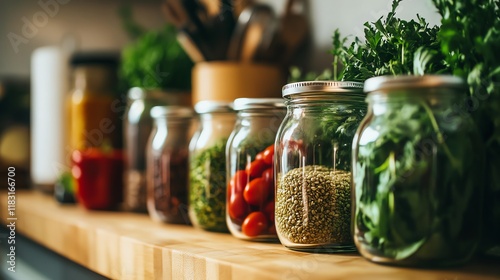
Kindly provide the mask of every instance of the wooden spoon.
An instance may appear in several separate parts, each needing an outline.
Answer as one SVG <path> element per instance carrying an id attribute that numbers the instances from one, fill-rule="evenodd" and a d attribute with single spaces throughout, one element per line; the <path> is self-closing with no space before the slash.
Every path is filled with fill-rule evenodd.
<path id="1" fill-rule="evenodd" d="M 307 17 L 304 15 L 305 9 L 305 0 L 288 0 L 285 11 L 280 23 L 280 31 L 279 31 L 282 43 L 284 44 L 285 48 L 284 52 L 282 56 L 282 64 L 287 65 L 295 54 L 297 50 L 305 41 L 308 35 L 309 31 L 309 25 Z M 300 3 L 301 12 L 299 13 L 295 12 L 294 9 Z"/>

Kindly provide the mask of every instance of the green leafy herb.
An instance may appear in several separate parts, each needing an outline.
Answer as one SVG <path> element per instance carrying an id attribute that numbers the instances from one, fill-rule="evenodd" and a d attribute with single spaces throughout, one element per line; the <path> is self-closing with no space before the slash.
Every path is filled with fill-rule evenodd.
<path id="1" fill-rule="evenodd" d="M 381 18 L 374 22 L 365 22 L 364 40 L 356 37 L 350 45 L 346 47 L 347 37 L 341 37 L 339 30 L 335 30 L 332 40 L 333 68 L 333 75 L 336 80 L 355 81 L 363 81 L 373 76 L 386 75 L 436 73 L 446 71 L 437 36 L 439 30 L 438 26 L 430 27 L 423 17 L 417 16 L 417 20 L 404 20 L 396 17 L 396 9 L 402 0 L 395 0 L 392 5 L 392 9 L 385 18 Z M 338 67 L 339 61 L 343 68 L 339 72 Z"/>
<path id="2" fill-rule="evenodd" d="M 471 101 L 459 108 L 464 111 L 471 111 L 482 134 L 487 157 L 487 187 L 485 196 L 484 225 L 487 230 L 483 231 L 485 236 L 483 245 L 485 249 L 494 245 L 500 246 L 500 176 L 498 172 L 500 168 L 500 113 L 500 62 L 500 0 L 432 0 L 442 18 L 438 35 L 443 55 L 449 71 L 455 75 L 462 77 L 468 82 Z"/>
<path id="3" fill-rule="evenodd" d="M 450 118 L 450 110 L 447 106 L 433 104 L 423 97 L 418 103 L 392 102 L 386 105 L 386 111 L 359 129 L 361 133 L 357 141 L 356 162 L 353 175 L 356 198 L 355 220 L 358 238 L 364 247 L 370 248 L 372 254 L 393 258 L 404 263 L 416 261 L 430 265 L 438 264 L 435 260 L 455 259 L 459 262 L 467 258 L 477 245 L 478 229 L 477 224 L 480 213 L 480 189 L 476 186 L 481 184 L 481 154 L 474 151 L 480 141 L 472 122 L 457 116 Z M 443 125 L 448 122 L 455 125 Z"/>
<path id="4" fill-rule="evenodd" d="M 125 88 L 136 87 L 142 87 L 148 89 L 153 89 L 185 91 L 191 89 L 191 70 L 194 64 L 177 41 L 177 32 L 174 26 L 167 24 L 162 28 L 158 30 L 147 30 L 138 24 L 133 19 L 131 6 L 126 4 L 120 8 L 119 13 L 122 19 L 124 28 L 134 41 L 123 49 L 120 71 L 121 86 Z"/>
<path id="5" fill-rule="evenodd" d="M 209 231 L 228 232 L 226 221 L 226 181 L 225 150 L 227 139 L 222 139 L 212 146 L 199 153 L 192 155 L 189 172 L 190 176 L 189 189 L 189 212 L 192 223 L 197 226 Z"/>

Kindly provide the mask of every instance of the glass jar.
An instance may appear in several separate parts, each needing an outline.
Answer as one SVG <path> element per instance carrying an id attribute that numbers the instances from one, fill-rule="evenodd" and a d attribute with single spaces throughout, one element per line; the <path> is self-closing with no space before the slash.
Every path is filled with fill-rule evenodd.
<path id="1" fill-rule="evenodd" d="M 190 128 L 192 124 L 193 114 L 192 109 L 188 107 L 176 106 L 156 106 L 151 109 L 151 116 L 154 120 L 154 126 L 147 144 L 147 206 L 149 215 L 153 220 L 167 223 L 186 224 L 190 224 L 189 218 L 187 213 L 188 207 L 188 171 L 189 167 L 188 162 L 189 150 Z"/>
<path id="2" fill-rule="evenodd" d="M 120 209 L 123 199 L 123 183 L 124 161 L 122 146 L 122 112 L 115 106 L 120 99 L 117 89 L 117 70 L 119 58 L 116 54 L 86 52 L 73 54 L 70 61 L 74 71 L 74 86 L 71 92 L 69 109 L 70 113 L 70 130 L 69 139 L 71 151 L 71 170 L 76 182 L 76 196 L 79 203 L 88 209 L 105 210 Z"/>
<path id="3" fill-rule="evenodd" d="M 199 129 L 192 138 L 189 148 L 190 152 L 189 159 L 190 163 L 189 174 L 189 215 L 194 227 L 209 231 L 222 232 L 228 232 L 225 215 L 226 215 L 226 162 L 225 151 L 228 138 L 232 131 L 235 125 L 236 115 L 234 111 L 231 107 L 231 102 L 213 101 L 200 101 L 195 106 L 195 111 L 200 115 L 200 125 Z"/>
<path id="4" fill-rule="evenodd" d="M 462 79 L 451 76 L 430 75 L 426 76 L 385 76 L 368 79 L 365 83 L 369 111 L 358 130 L 353 144 L 354 224 L 354 239 L 359 252 L 367 259 L 380 263 L 409 266 L 439 266 L 460 264 L 470 259 L 478 244 L 481 228 L 481 199 L 483 187 L 483 153 L 478 148 L 481 142 L 478 131 L 468 114 L 454 111 L 454 107 L 464 100 L 466 91 Z"/>
<path id="5" fill-rule="evenodd" d="M 354 82 L 320 81 L 290 83 L 283 88 L 283 95 L 287 109 L 287 114 L 278 132 L 275 145 L 276 167 L 275 173 L 276 183 L 275 219 L 278 236 L 281 243 L 288 248 L 296 250 L 316 252 L 347 252 L 355 250 L 351 232 L 351 161 L 352 141 L 356 130 L 366 111 L 362 83 Z"/>
<path id="6" fill-rule="evenodd" d="M 70 144 L 72 149 L 82 150 L 93 147 L 101 147 L 105 145 L 114 149 L 122 149 L 122 132 L 121 111 L 115 108 L 117 102 L 120 98 L 117 89 L 117 75 L 118 59 L 115 55 L 104 53 L 77 53 L 71 59 L 71 64 L 73 68 L 74 80 L 73 88 L 71 92 L 70 103 Z"/>
<path id="7" fill-rule="evenodd" d="M 152 130 L 153 120 L 149 113 L 154 106 L 179 105 L 189 100 L 177 102 L 166 92 L 158 90 L 148 90 L 137 87 L 129 89 L 128 96 L 128 102 L 125 114 L 124 129 L 124 141 L 126 159 L 126 163 L 124 183 L 124 201 L 125 207 L 128 211 L 141 212 L 147 213 L 146 201 L 147 199 L 146 174 L 146 161 L 145 148 Z M 184 99 L 190 99 L 189 93 L 175 93 L 175 96 L 184 97 Z"/>
<path id="8" fill-rule="evenodd" d="M 277 131 L 285 115 L 286 111 L 283 99 L 269 98 L 239 98 L 234 101 L 233 109 L 237 112 L 237 119 L 235 127 L 229 138 L 226 151 L 227 173 L 227 184 L 228 188 L 226 206 L 227 204 L 226 219 L 230 232 L 236 237 L 241 239 L 265 241 L 278 240 L 274 223 L 274 144 Z"/>

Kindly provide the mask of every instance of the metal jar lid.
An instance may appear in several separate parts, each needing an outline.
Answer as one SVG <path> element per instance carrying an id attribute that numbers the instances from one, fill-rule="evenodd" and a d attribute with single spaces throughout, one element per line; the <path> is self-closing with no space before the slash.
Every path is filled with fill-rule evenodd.
<path id="1" fill-rule="evenodd" d="M 339 93 L 363 93 L 363 82 L 341 81 L 304 81 L 302 82 L 298 82 L 292 83 L 285 85 L 282 89 L 282 93 L 283 97 L 296 94 L 305 93 L 318 93 L 322 92 Z"/>
<path id="2" fill-rule="evenodd" d="M 150 113 L 151 117 L 156 119 L 159 118 L 189 118 L 193 116 L 194 114 L 192 109 L 188 107 L 180 106 L 156 106 L 151 109 Z"/>
<path id="3" fill-rule="evenodd" d="M 215 101 L 207 100 L 205 101 L 201 101 L 195 104 L 194 108 L 195 110 L 198 114 L 211 113 L 217 112 L 221 113 L 228 112 L 235 112 L 232 108 L 232 102 L 222 101 Z"/>
<path id="4" fill-rule="evenodd" d="M 375 91 L 397 90 L 410 89 L 435 88 L 450 88 L 463 89 L 465 84 L 463 79 L 459 77 L 450 75 L 426 75 L 420 76 L 402 75 L 400 76 L 382 76 L 370 78 L 365 81 L 364 88 L 364 92 L 369 93 Z"/>
<path id="5" fill-rule="evenodd" d="M 235 98 L 233 105 L 233 109 L 237 111 L 249 109 L 268 109 L 285 108 L 284 100 L 281 98 L 237 98 L 236 100 Z"/>

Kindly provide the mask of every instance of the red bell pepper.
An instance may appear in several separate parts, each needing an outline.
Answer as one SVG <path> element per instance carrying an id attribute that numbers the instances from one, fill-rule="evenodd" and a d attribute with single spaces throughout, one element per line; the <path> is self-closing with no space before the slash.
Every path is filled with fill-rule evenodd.
<path id="1" fill-rule="evenodd" d="M 95 210 L 114 210 L 118 208 L 123 199 L 123 183 L 124 161 L 124 156 L 121 150 L 104 151 L 98 148 L 89 148 L 83 151 L 74 151 L 72 155 L 72 163 L 73 161 L 72 174 L 76 181 L 76 195 L 78 202 L 88 209 Z"/>

